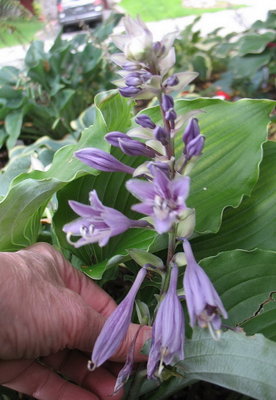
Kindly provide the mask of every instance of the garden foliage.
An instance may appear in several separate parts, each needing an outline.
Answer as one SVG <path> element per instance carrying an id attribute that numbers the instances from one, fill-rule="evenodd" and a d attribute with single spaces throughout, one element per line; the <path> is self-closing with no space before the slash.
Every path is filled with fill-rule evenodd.
<path id="1" fill-rule="evenodd" d="M 188 237 L 196 258 L 203 270 L 197 270 L 208 287 L 207 273 L 221 299 L 221 304 L 216 296 L 216 313 L 223 317 L 221 339 L 215 341 L 204 328 L 190 328 L 187 310 L 184 305 L 186 331 L 184 360 L 181 348 L 174 349 L 181 360 L 175 364 L 168 354 L 163 354 L 166 366 L 158 370 L 158 380 L 145 380 L 140 372 L 134 379 L 137 390 L 130 398 L 165 399 L 186 386 L 200 380 L 214 383 L 257 399 L 273 400 L 275 395 L 276 351 L 275 337 L 276 317 L 275 293 L 276 289 L 276 223 L 275 216 L 276 190 L 273 172 L 276 167 L 276 143 L 268 140 L 267 128 L 275 103 L 268 99 L 245 99 L 232 103 L 220 99 L 204 98 L 175 100 L 170 109 L 166 105 L 149 107 L 134 117 L 134 97 L 160 95 L 160 87 L 176 87 L 178 78 L 188 77 L 187 84 L 195 75 L 177 75 L 168 82 L 169 72 L 165 67 L 161 80 L 147 76 L 122 74 L 122 80 L 129 83 L 119 89 L 124 98 L 115 89 L 95 95 L 93 110 L 87 120 L 94 121 L 92 125 L 84 129 L 79 140 L 58 148 L 57 141 L 46 139 L 34 145 L 38 156 L 50 150 L 52 162 L 47 170 L 39 170 L 34 163 L 32 171 L 9 173 L 0 204 L 0 251 L 13 251 L 36 242 L 41 234 L 41 220 L 47 208 L 48 222 L 52 222 L 51 239 L 85 274 L 106 284 L 119 277 L 124 283 L 135 282 L 131 293 L 137 292 L 135 320 L 141 323 L 152 321 L 152 315 L 156 314 L 156 301 L 161 302 L 160 285 L 167 290 L 169 281 L 164 283 L 162 268 L 166 265 L 168 281 L 171 270 L 174 284 L 177 278 L 176 265 L 181 278 L 195 263 L 184 240 L 185 260 L 181 240 L 177 240 L 176 252 L 179 256 L 166 262 L 170 229 L 152 219 L 142 219 L 138 212 L 135 185 L 130 183 L 128 173 L 100 171 L 79 161 L 86 155 L 83 149 L 93 148 L 92 157 L 105 153 L 105 160 L 113 160 L 112 156 L 132 170 L 148 160 L 142 155 L 133 158 L 130 136 L 125 135 L 127 139 L 125 145 L 121 135 L 130 131 L 138 133 L 142 124 L 163 127 L 164 121 L 175 122 L 173 111 L 185 122 L 181 128 L 169 126 L 174 133 L 174 155 L 177 160 L 184 155 L 189 162 L 177 171 L 185 184 L 189 175 L 191 182 L 190 193 L 186 200 L 187 208 L 195 210 L 195 226 L 193 231 L 193 215 L 186 215 L 184 219 L 187 225 L 180 236 Z M 47 58 L 40 44 L 35 44 L 27 56 L 30 77 L 38 79 L 39 84 L 52 99 L 48 113 L 53 112 L 53 120 L 49 123 L 49 114 L 39 121 L 38 129 L 49 132 L 62 133 L 67 113 L 85 91 L 88 83 L 80 81 L 87 75 L 77 75 L 69 89 L 64 81 L 49 79 L 51 68 L 55 68 L 54 48 L 64 49 L 64 57 L 71 57 L 70 46 L 58 38 Z M 115 227 L 120 234 L 108 236 L 109 244 L 93 238 L 94 231 L 83 226 L 77 234 L 89 244 L 80 247 L 66 237 L 64 226 L 71 227 L 79 203 L 88 204 L 88 192 L 101 211 L 118 218 L 133 228 L 123 232 L 123 226 Z M 10 127 L 8 144 L 12 147 L 28 115 L 34 115 L 39 106 L 35 101 L 9 99 L 15 108 L 3 104 L 2 110 L 9 108 L 8 114 L 2 114 Z M 198 139 L 195 148 L 188 147 L 192 139 L 187 139 L 188 119 L 195 116 L 205 141 Z M 78 57 L 87 57 L 83 68 L 91 72 L 93 82 L 101 57 L 94 59 L 95 55 L 84 49 Z M 182 284 L 168 289 L 173 304 L 180 305 L 176 293 L 189 299 L 187 280 L 184 294 Z M 7 90 L 11 93 L 22 89 L 14 89 L 13 70 L 5 68 Z M 136 60 L 128 41 L 126 46 L 132 53 L 132 62 L 139 71 L 143 58 Z M 164 147 L 168 146 L 161 129 L 154 136 Z M 178 204 L 177 215 L 171 224 L 182 218 L 184 204 Z M 127 295 L 121 308 L 133 306 L 133 299 Z M 158 333 L 164 319 L 163 314 L 157 318 Z M 78 128 L 86 124 L 81 117 L 74 123 Z M 153 143 L 147 141 L 143 151 L 148 153 Z M 49 208 L 49 202 L 57 199 L 56 209 Z M 246 48 L 248 38 L 239 43 L 239 48 Z M 60 95 L 64 101 L 64 109 L 57 102 Z M 109 146 L 118 138 L 119 148 Z M 118 135 L 109 136 L 109 142 L 104 136 L 112 131 Z M 94 355 L 94 362 L 99 363 L 100 353 Z M 140 145 L 135 143 L 135 152 L 142 151 Z M 158 45 L 153 48 L 162 60 Z M 131 315 L 128 308 L 125 316 L 128 322 Z M 138 223 L 147 225 L 147 229 L 140 229 Z M 90 49 L 91 44 L 85 41 L 85 49 Z M 123 69 L 131 68 L 123 60 Z M 194 125 L 195 139 L 200 137 Z M 134 228 L 129 221 L 139 221 Z M 22 154 L 28 149 L 22 148 L 17 155 Z M 100 204 L 95 196 L 95 192 L 104 205 Z M 154 267 L 146 274 L 144 268 Z M 168 149 L 166 157 L 173 156 Z"/>
<path id="2" fill-rule="evenodd" d="M 120 13 L 115 15 L 103 25 L 90 32 L 77 34 L 72 40 L 65 40 L 59 35 L 50 49 L 46 51 L 43 41 L 34 41 L 29 48 L 24 61 L 25 66 L 23 70 L 11 66 L 3 67 L 0 71 L 0 119 L 5 122 L 0 131 L 0 144 L 6 143 L 9 150 L 14 146 L 18 138 L 27 142 L 33 141 L 42 136 L 47 135 L 54 139 L 61 139 L 65 134 L 74 132 L 69 123 L 80 115 L 82 111 L 93 103 L 94 97 L 99 91 L 111 88 L 112 68 L 103 55 L 108 50 L 101 44 L 108 36 L 121 17 Z"/>
<path id="3" fill-rule="evenodd" d="M 206 37 L 202 36 L 200 31 L 196 29 L 196 24 L 200 18 L 195 19 L 193 23 L 189 25 L 182 31 L 180 36 L 176 41 L 176 47 L 177 59 L 176 68 L 180 70 L 184 67 L 199 72 L 199 77 L 196 83 L 196 93 L 205 87 L 206 93 L 213 94 L 218 90 L 222 90 L 231 96 L 269 98 L 274 98 L 276 65 L 276 35 L 275 31 L 276 17 L 275 11 L 271 11 L 268 15 L 266 21 L 257 21 L 248 29 L 241 33 L 232 32 L 225 36 L 220 34 L 221 28 L 217 28 Z"/>

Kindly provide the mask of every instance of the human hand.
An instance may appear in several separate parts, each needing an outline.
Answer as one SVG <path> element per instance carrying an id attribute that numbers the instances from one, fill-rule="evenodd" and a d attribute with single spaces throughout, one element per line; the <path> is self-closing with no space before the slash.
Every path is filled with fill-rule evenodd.
<path id="1" fill-rule="evenodd" d="M 0 253 L 0 274 L 1 278 L 0 293 L 0 384 L 32 396 L 40 400 L 107 400 L 112 395 L 118 370 L 118 364 L 110 362 L 92 372 L 87 371 L 87 362 L 89 357 L 85 352 L 90 352 L 107 316 L 115 309 L 116 305 L 112 298 L 91 280 L 75 269 L 51 246 L 45 243 L 38 243 L 24 250 L 13 253 Z M 112 361 L 120 362 L 124 361 L 129 346 L 140 325 L 131 324 L 126 338 L 112 359 Z M 139 351 L 151 334 L 150 327 L 142 327 L 138 335 L 135 353 L 135 362 L 144 361 L 145 357 Z M 117 400 L 122 399 L 122 390 L 111 398 Z"/>

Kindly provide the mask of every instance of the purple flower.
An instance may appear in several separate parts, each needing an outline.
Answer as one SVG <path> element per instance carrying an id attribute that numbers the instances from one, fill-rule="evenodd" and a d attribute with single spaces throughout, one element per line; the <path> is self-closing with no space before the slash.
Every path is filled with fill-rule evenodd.
<path id="1" fill-rule="evenodd" d="M 174 101 L 172 97 L 173 96 L 168 95 L 164 95 L 163 93 L 162 98 L 161 104 L 162 108 L 165 112 L 173 108 L 174 106 Z"/>
<path id="2" fill-rule="evenodd" d="M 187 261 L 187 266 L 184 277 L 184 288 L 188 310 L 190 318 L 190 322 L 192 327 L 198 324 L 201 328 L 208 327 L 213 337 L 217 339 L 219 336 L 221 324 L 221 316 L 227 319 L 227 313 L 217 292 L 203 269 L 196 263 L 189 241 L 184 238 L 183 245 Z"/>
<path id="3" fill-rule="evenodd" d="M 105 246 L 111 237 L 118 235 L 130 228 L 137 227 L 146 227 L 146 221 L 135 221 L 128 218 L 120 212 L 112 208 L 104 206 L 99 199 L 95 190 L 92 190 L 89 195 L 90 205 L 86 205 L 75 201 L 69 201 L 70 207 L 81 217 L 67 224 L 63 227 L 63 231 L 67 233 L 67 241 L 77 248 L 90 243 L 94 243 L 98 242 L 100 246 Z M 74 242 L 69 239 L 73 236 L 82 236 L 78 241 Z"/>
<path id="4" fill-rule="evenodd" d="M 185 144 L 184 154 L 187 160 L 190 160 L 193 156 L 197 156 L 201 154 L 204 144 L 205 138 L 200 133 L 199 127 L 198 124 L 198 120 L 195 118 L 191 118 L 184 132 L 183 136 L 183 140 Z"/>
<path id="5" fill-rule="evenodd" d="M 174 123 L 175 119 L 176 121 L 177 115 L 174 109 L 169 109 L 171 110 L 166 111 L 165 115 L 165 119 L 170 122 L 173 123 Z M 172 128 L 174 129 L 174 125 Z"/>
<path id="6" fill-rule="evenodd" d="M 141 213 L 152 217 L 154 226 L 157 232 L 160 233 L 168 232 L 184 210 L 186 209 L 185 201 L 189 192 L 189 185 L 190 181 L 189 177 L 178 177 L 172 180 L 159 168 L 151 166 L 151 170 L 153 177 L 153 181 L 151 182 L 142 181 L 137 179 L 131 179 L 126 184 L 127 189 L 136 197 L 141 200 L 141 204 L 132 205 L 132 209 Z"/>
<path id="7" fill-rule="evenodd" d="M 156 140 L 160 141 L 164 146 L 167 146 L 169 144 L 170 138 L 170 133 L 165 129 L 159 126 L 156 126 L 153 133 Z"/>
<path id="8" fill-rule="evenodd" d="M 130 345 L 127 355 L 126 361 L 122 369 L 120 370 L 118 375 L 116 381 L 114 389 L 114 394 L 116 394 L 124 385 L 127 381 L 129 377 L 132 372 L 134 361 L 135 346 L 138 336 L 139 333 L 142 327 L 142 325 L 140 325 L 140 326 L 137 330 L 135 335 Z"/>
<path id="9" fill-rule="evenodd" d="M 90 147 L 92 148 L 85 148 L 76 152 L 74 156 L 84 163 L 95 169 L 108 172 L 122 172 L 127 173 L 132 175 L 134 171 L 134 168 L 128 166 L 118 161 L 115 157 L 104 151 L 96 148 Z"/>
<path id="10" fill-rule="evenodd" d="M 171 75 L 173 76 L 168 77 L 164 83 L 164 86 L 175 86 L 179 84 L 179 78 L 175 75 Z"/>
<path id="11" fill-rule="evenodd" d="M 187 159 L 190 160 L 192 157 L 200 155 L 204 146 L 205 138 L 204 136 L 200 135 L 189 141 L 185 147 L 184 153 Z"/>
<path id="12" fill-rule="evenodd" d="M 123 69 L 127 71 L 134 71 L 138 70 L 142 67 L 140 63 L 136 62 L 126 61 L 128 62 L 125 62 L 122 66 Z"/>
<path id="13" fill-rule="evenodd" d="M 157 57 L 158 57 L 162 56 L 166 49 L 164 45 L 159 41 L 153 43 L 153 50 Z"/>
<path id="14" fill-rule="evenodd" d="M 124 97 L 134 97 L 139 93 L 141 92 L 141 89 L 134 86 L 127 86 L 119 89 L 120 94 Z"/>
<path id="15" fill-rule="evenodd" d="M 156 125 L 155 124 L 148 115 L 144 114 L 140 114 L 135 118 L 135 122 L 144 128 L 154 129 Z"/>
<path id="16" fill-rule="evenodd" d="M 146 268 L 141 268 L 137 275 L 135 280 L 128 294 L 106 321 L 100 334 L 97 339 L 92 353 L 91 360 L 89 364 L 93 364 L 93 370 L 101 365 L 114 354 L 121 344 L 127 332 L 131 319 L 135 297 L 145 277 L 147 272 Z"/>
<path id="17" fill-rule="evenodd" d="M 129 74 L 125 79 L 125 84 L 128 86 L 139 86 L 144 83 L 143 82 L 143 81 L 136 72 L 135 74 L 135 76 L 133 72 L 133 74 Z"/>
<path id="18" fill-rule="evenodd" d="M 105 135 L 105 139 L 113 146 L 118 147 L 126 154 L 132 156 L 143 156 L 151 158 L 155 157 L 156 153 L 154 150 L 142 143 L 129 137 L 125 134 L 121 132 L 116 131 L 108 133 L 109 134 Z"/>
<path id="19" fill-rule="evenodd" d="M 170 285 L 167 293 L 161 302 L 158 309 L 155 321 L 153 325 L 153 331 L 152 342 L 147 367 L 147 373 L 149 378 L 153 377 L 160 361 L 159 370 L 159 376 L 162 370 L 162 364 L 173 365 L 177 362 L 184 359 L 184 316 L 182 307 L 179 299 L 177 295 L 177 288 L 178 268 L 174 266 L 171 272 Z"/>

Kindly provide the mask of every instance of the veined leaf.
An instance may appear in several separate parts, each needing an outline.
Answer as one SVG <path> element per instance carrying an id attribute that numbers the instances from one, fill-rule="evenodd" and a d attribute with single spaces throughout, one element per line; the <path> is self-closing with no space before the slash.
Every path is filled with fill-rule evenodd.
<path id="1" fill-rule="evenodd" d="M 214 341 L 210 336 L 206 330 L 202 330 L 196 329 L 192 339 L 186 341 L 185 348 L 185 360 L 177 364 L 176 370 L 178 374 L 184 377 L 173 378 L 168 381 L 163 383 L 152 395 L 148 392 L 147 397 L 148 400 L 162 400 L 170 398 L 170 396 L 194 381 L 199 380 L 207 381 L 244 394 L 260 400 L 275 400 L 276 384 L 275 378 L 276 370 L 276 344 L 260 335 L 256 335 L 248 337 L 241 333 L 236 333 L 229 331 L 223 334 L 220 341 Z"/>
<path id="2" fill-rule="evenodd" d="M 229 318 L 226 323 L 233 326 L 240 325 L 249 333 L 262 333 L 271 339 L 276 340 L 276 316 L 275 297 L 272 293 L 276 291 L 276 252 L 257 250 L 251 251 L 234 250 L 221 253 L 214 257 L 210 257 L 203 260 L 200 263 L 207 273 L 220 295 L 228 314 Z"/>
<path id="3" fill-rule="evenodd" d="M 217 234 L 204 235 L 193 240 L 193 247 L 196 252 L 198 257 L 201 258 L 216 254 L 221 251 L 239 248 L 248 250 L 256 248 L 270 250 L 276 250 L 276 182 L 274 174 L 271 172 L 276 170 L 276 142 L 267 142 L 264 146 L 264 157 L 260 167 L 260 177 L 250 197 L 245 197 L 239 207 L 235 209 L 231 208 L 226 209 L 223 216 L 222 226 Z"/>

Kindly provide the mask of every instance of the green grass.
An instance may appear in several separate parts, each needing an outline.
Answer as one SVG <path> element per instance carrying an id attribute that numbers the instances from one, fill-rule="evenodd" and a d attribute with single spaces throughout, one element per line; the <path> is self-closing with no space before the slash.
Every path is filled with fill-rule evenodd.
<path id="1" fill-rule="evenodd" d="M 33 39 L 34 39 L 35 33 L 42 29 L 44 25 L 43 22 L 39 21 L 36 18 L 31 20 L 0 20 L 0 48 L 13 46 L 28 43 Z"/>
<path id="2" fill-rule="evenodd" d="M 135 17 L 138 15 L 146 22 L 153 21 L 158 21 L 164 19 L 176 18 L 191 15 L 200 15 L 209 12 L 214 12 L 224 10 L 226 9 L 222 1 L 218 2 L 219 7 L 213 8 L 187 8 L 182 6 L 182 0 L 147 0 L 143 1 L 127 0 L 122 0 L 119 4 L 130 16 Z M 230 8 L 238 8 L 243 6 L 233 6 Z"/>

